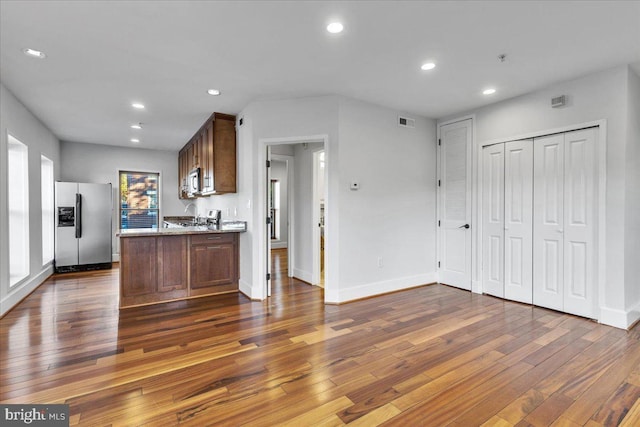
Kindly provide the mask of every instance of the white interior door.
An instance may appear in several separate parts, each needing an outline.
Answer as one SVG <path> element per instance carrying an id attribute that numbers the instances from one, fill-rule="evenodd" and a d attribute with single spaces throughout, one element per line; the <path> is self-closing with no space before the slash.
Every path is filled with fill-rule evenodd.
<path id="1" fill-rule="evenodd" d="M 564 186 L 565 198 L 564 221 L 564 311 L 570 313 L 587 317 L 595 318 L 595 279 L 597 271 L 595 253 L 595 174 L 595 160 L 594 156 L 596 133 L 596 129 L 592 128 L 564 134 L 564 153 L 565 163 Z"/>
<path id="2" fill-rule="evenodd" d="M 534 235 L 533 244 L 533 304 L 562 311 L 564 307 L 563 301 L 564 259 L 563 239 L 564 227 L 564 134 L 558 134 L 534 139 L 534 190 L 533 231 Z"/>
<path id="3" fill-rule="evenodd" d="M 440 126 L 440 135 L 439 208 L 439 282 L 469 290 L 471 289 L 471 162 L 472 136 L 472 119 L 462 121 Z"/>
<path id="4" fill-rule="evenodd" d="M 504 297 L 504 210 L 505 206 L 504 193 L 504 155 L 505 143 L 483 147 L 482 214 L 483 221 L 482 238 L 483 292 L 495 296 Z"/>
<path id="5" fill-rule="evenodd" d="M 504 249 L 505 253 L 504 262 L 504 296 L 507 299 L 527 303 L 532 303 L 532 290 L 533 256 L 532 251 L 533 213 L 533 141 L 529 139 L 509 142 L 505 144 L 505 180 Z"/>

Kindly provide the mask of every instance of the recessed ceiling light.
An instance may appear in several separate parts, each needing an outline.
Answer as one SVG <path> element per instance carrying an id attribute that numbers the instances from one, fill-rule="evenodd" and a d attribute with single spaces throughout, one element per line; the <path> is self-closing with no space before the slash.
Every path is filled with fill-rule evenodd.
<path id="1" fill-rule="evenodd" d="M 220 90 L 216 89 L 211 89 L 207 90 L 207 93 L 214 96 L 217 96 L 221 94 Z"/>
<path id="2" fill-rule="evenodd" d="M 133 143 L 139 143 L 140 141 L 140 140 L 136 138 L 132 138 L 130 141 Z"/>
<path id="3" fill-rule="evenodd" d="M 326 26 L 327 31 L 334 34 L 342 32 L 344 28 L 343 24 L 339 22 L 333 22 Z"/>
<path id="4" fill-rule="evenodd" d="M 426 71 L 427 70 L 431 70 L 435 68 L 436 64 L 432 62 L 428 62 L 423 64 L 422 63 L 421 69 Z"/>
<path id="5" fill-rule="evenodd" d="M 485 95 L 490 95 L 495 93 L 496 91 L 496 89 L 492 88 L 487 88 L 489 89 L 485 89 L 482 93 Z"/>
<path id="6" fill-rule="evenodd" d="M 42 52 L 34 49 L 29 48 L 25 48 L 24 50 L 23 48 L 23 53 L 28 56 L 41 59 L 43 59 L 47 56 Z"/>
<path id="7" fill-rule="evenodd" d="M 141 123 L 137 123 L 139 124 L 134 124 L 130 126 L 133 129 L 141 129 L 142 127 Z"/>
<path id="8" fill-rule="evenodd" d="M 145 107 L 144 105 L 140 103 L 135 102 L 131 104 L 133 108 L 140 109 L 144 109 Z"/>

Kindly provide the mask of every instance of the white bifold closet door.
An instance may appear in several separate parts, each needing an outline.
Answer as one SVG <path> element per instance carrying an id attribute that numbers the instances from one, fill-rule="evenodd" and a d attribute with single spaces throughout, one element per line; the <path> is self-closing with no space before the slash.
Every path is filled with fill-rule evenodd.
<path id="1" fill-rule="evenodd" d="M 534 200 L 533 278 L 534 282 L 533 304 L 587 317 L 595 317 L 595 281 L 596 275 L 595 240 L 595 160 L 594 156 L 596 131 L 594 128 L 534 139 Z"/>
<path id="2" fill-rule="evenodd" d="M 483 292 L 498 297 L 504 298 L 504 210 L 505 206 L 504 195 L 504 159 L 505 143 L 483 147 L 483 178 L 482 182 L 483 200 L 482 210 L 483 226 L 482 248 L 483 260 Z"/>
<path id="3" fill-rule="evenodd" d="M 533 147 L 532 140 L 522 140 L 505 143 L 505 298 L 519 302 L 532 303 L 532 278 L 533 260 L 532 249 L 533 219 Z"/>
<path id="4" fill-rule="evenodd" d="M 483 153 L 483 289 L 485 293 L 512 300 L 528 303 L 532 303 L 532 183 L 533 169 L 532 140 L 522 140 L 484 147 Z"/>

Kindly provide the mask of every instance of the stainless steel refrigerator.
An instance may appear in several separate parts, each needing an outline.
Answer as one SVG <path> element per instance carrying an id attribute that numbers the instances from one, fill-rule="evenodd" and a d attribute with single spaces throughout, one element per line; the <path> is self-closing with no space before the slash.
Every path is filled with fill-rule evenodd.
<path id="1" fill-rule="evenodd" d="M 55 222 L 56 226 L 55 245 L 55 272 L 65 272 L 111 268 L 112 256 L 112 184 L 101 184 L 66 182 L 55 182 Z"/>

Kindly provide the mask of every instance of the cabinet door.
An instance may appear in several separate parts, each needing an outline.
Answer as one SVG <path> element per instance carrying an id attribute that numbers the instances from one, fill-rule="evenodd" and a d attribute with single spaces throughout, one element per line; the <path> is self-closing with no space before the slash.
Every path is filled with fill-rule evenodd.
<path id="1" fill-rule="evenodd" d="M 211 294 L 238 290 L 236 263 L 237 265 L 237 260 L 236 245 L 231 243 L 221 243 L 209 245 L 192 245 L 191 250 L 191 271 L 190 282 L 191 296 Z"/>
<path id="2" fill-rule="evenodd" d="M 236 192 L 236 145 L 235 116 L 216 115 L 213 125 L 213 171 L 214 177 L 213 188 L 218 193 L 232 193 Z"/>
<path id="3" fill-rule="evenodd" d="M 188 173 L 188 155 L 187 150 L 184 149 L 180 151 L 178 161 L 178 190 L 179 198 L 183 199 L 187 198 L 186 189 Z"/>
<path id="4" fill-rule="evenodd" d="M 504 150 L 505 144 L 497 144 L 483 148 L 483 169 L 482 194 L 483 202 L 482 206 L 483 224 L 482 250 L 483 268 L 483 292 L 495 296 L 504 297 L 504 210 L 505 206 L 504 195 Z"/>
<path id="5" fill-rule="evenodd" d="M 213 159 L 213 121 L 210 121 L 204 128 L 202 139 L 203 140 L 202 149 L 202 169 L 203 193 L 213 192 L 214 188 L 214 173 L 213 168 L 214 164 Z"/>
<path id="6" fill-rule="evenodd" d="M 505 212 L 504 235 L 505 264 L 504 277 L 504 297 L 510 300 L 528 303 L 532 303 L 532 270 L 533 266 L 532 243 L 533 225 L 532 221 L 533 189 L 533 140 L 522 140 L 505 143 Z"/>
<path id="7" fill-rule="evenodd" d="M 120 274 L 121 296 L 121 306 L 130 304 L 136 297 L 155 293 L 157 278 L 157 256 L 156 237 L 135 237 L 131 238 L 121 238 L 121 257 Z M 132 296 L 131 301 L 126 299 Z"/>
<path id="8" fill-rule="evenodd" d="M 534 204 L 533 219 L 534 223 L 533 232 L 533 304 L 540 306 L 562 311 L 564 308 L 563 304 L 564 250 L 563 245 L 564 217 L 564 136 L 563 134 L 534 139 Z"/>
<path id="9" fill-rule="evenodd" d="M 162 293 L 171 292 L 174 294 L 169 298 L 174 298 L 187 295 L 187 268 L 188 264 L 187 251 L 187 236 L 181 235 L 179 236 L 163 236 L 158 238 L 158 269 L 157 292 Z"/>

